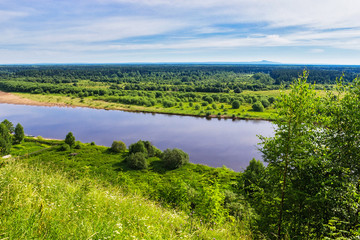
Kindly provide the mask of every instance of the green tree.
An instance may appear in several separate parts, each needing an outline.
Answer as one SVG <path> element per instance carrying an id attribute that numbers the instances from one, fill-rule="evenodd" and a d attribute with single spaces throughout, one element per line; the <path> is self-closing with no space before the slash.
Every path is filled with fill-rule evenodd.
<path id="1" fill-rule="evenodd" d="M 2 155 L 6 155 L 6 154 L 10 153 L 11 145 L 11 135 L 10 135 L 8 127 L 3 123 L 1 123 L 0 126 L 0 152 Z"/>
<path id="2" fill-rule="evenodd" d="M 266 99 L 262 99 L 261 102 L 263 106 L 263 107 L 268 108 L 266 107 L 270 106 L 270 102 Z"/>
<path id="3" fill-rule="evenodd" d="M 132 153 L 128 156 L 127 161 L 127 162 L 131 168 L 136 169 L 140 169 L 138 170 L 145 169 L 149 166 L 148 165 L 146 159 L 146 157 L 144 153 L 140 152 L 135 152 L 137 153 Z"/>
<path id="4" fill-rule="evenodd" d="M 14 143 L 17 144 L 21 143 L 24 139 L 24 130 L 21 124 L 19 123 L 18 123 L 15 128 L 14 139 Z"/>
<path id="5" fill-rule="evenodd" d="M 75 147 L 75 137 L 74 137 L 72 132 L 70 132 L 66 135 L 65 142 L 67 144 L 72 148 L 74 145 Z"/>
<path id="6" fill-rule="evenodd" d="M 7 127 L 7 128 L 10 133 L 13 133 L 14 132 L 14 128 L 13 123 L 6 119 L 1 122 L 2 123 Z"/>
<path id="7" fill-rule="evenodd" d="M 126 150 L 126 144 L 124 142 L 120 141 L 113 141 L 112 145 L 110 149 L 111 149 L 111 151 L 118 153 L 119 153 Z"/>
<path id="8" fill-rule="evenodd" d="M 176 148 L 172 149 L 167 149 L 163 152 L 162 161 L 163 161 L 165 166 L 169 169 L 175 169 L 180 167 L 189 162 L 189 158 L 188 154 L 181 150 Z"/>
<path id="9" fill-rule="evenodd" d="M 275 234 L 278 239 L 294 236 L 303 237 L 313 233 L 314 228 L 308 224 L 316 221 L 316 214 L 308 202 L 315 201 L 314 194 L 319 191 L 317 183 L 318 179 L 314 179 L 315 182 L 312 188 L 308 186 L 312 174 L 322 168 L 317 149 L 319 146 L 315 136 L 319 133 L 318 128 L 314 123 L 321 121 L 319 118 L 319 100 L 315 95 L 314 87 L 306 83 L 307 75 L 305 71 L 303 76 L 298 78 L 291 86 L 291 91 L 288 95 L 282 94 L 280 99 L 277 103 L 278 116 L 275 122 L 277 126 L 274 138 L 262 138 L 262 151 L 264 159 L 268 164 L 269 181 L 272 187 L 271 191 L 267 196 L 269 199 L 264 208 L 272 209 L 270 214 L 263 217 L 263 231 L 268 231 L 269 235 Z"/>
<path id="10" fill-rule="evenodd" d="M 264 111 L 264 107 L 260 101 L 256 101 L 252 106 L 253 111 L 258 112 L 262 112 Z"/>
<path id="11" fill-rule="evenodd" d="M 265 167 L 261 161 L 260 160 L 252 159 L 249 163 L 249 165 L 245 170 L 242 175 L 243 184 L 244 186 L 244 190 L 250 195 L 254 192 L 259 191 L 259 189 L 264 187 Z"/>
<path id="12" fill-rule="evenodd" d="M 134 143 L 129 146 L 129 154 L 140 152 L 144 154 L 146 157 L 148 154 L 148 152 L 144 142 L 140 140 L 138 142 Z"/>
<path id="13" fill-rule="evenodd" d="M 234 109 L 238 109 L 240 106 L 240 102 L 237 100 L 236 100 L 232 102 L 232 108 Z"/>

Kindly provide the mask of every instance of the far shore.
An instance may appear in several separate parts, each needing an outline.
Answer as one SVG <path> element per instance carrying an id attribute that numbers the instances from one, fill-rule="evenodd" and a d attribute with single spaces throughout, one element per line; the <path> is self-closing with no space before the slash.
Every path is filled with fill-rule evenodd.
<path id="1" fill-rule="evenodd" d="M 157 114 L 176 115 L 181 116 L 189 116 L 194 117 L 211 118 L 241 120 L 261 120 L 272 121 L 272 119 L 261 118 L 253 117 L 243 118 L 245 117 L 234 117 L 221 115 L 220 117 L 217 115 L 204 116 L 188 114 L 174 113 L 158 112 L 142 110 L 131 109 L 118 107 L 114 108 L 108 108 L 92 106 L 88 106 L 72 104 L 61 103 L 42 102 L 29 99 L 21 97 L 12 93 L 0 91 L 0 103 L 20 105 L 40 106 L 53 107 L 69 107 L 73 108 L 77 107 L 97 109 L 114 110 L 124 111 L 131 112 L 152 113 Z"/>
<path id="2" fill-rule="evenodd" d="M 43 106 L 59 106 L 66 107 L 71 106 L 63 103 L 52 103 L 40 102 L 29 99 L 23 98 L 18 96 L 11 93 L 0 91 L 0 103 L 12 104 L 21 105 Z"/>

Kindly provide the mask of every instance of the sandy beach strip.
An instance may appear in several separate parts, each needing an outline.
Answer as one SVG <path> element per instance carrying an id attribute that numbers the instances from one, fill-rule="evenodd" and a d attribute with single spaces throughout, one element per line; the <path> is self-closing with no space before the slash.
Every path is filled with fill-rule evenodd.
<path id="1" fill-rule="evenodd" d="M 43 106 L 67 106 L 66 104 L 60 103 L 50 103 L 40 102 L 24 98 L 18 96 L 11 93 L 0 91 L 0 103 L 13 104 L 20 105 L 24 105 Z"/>

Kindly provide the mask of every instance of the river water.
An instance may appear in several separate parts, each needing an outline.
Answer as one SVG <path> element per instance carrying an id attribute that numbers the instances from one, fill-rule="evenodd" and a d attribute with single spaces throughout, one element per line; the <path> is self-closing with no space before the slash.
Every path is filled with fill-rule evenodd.
<path id="1" fill-rule="evenodd" d="M 15 125 L 19 122 L 23 125 L 26 134 L 48 138 L 63 139 L 70 130 L 78 141 L 85 142 L 94 142 L 99 145 L 110 146 L 114 140 L 121 140 L 128 145 L 139 140 L 148 140 L 163 151 L 167 148 L 180 148 L 189 154 L 190 162 L 208 165 L 214 167 L 220 167 L 224 165 L 236 171 L 244 170 L 252 158 L 261 159 L 261 154 L 258 150 L 257 144 L 259 140 L 257 134 L 269 137 L 274 135 L 274 128 L 271 122 L 259 120 L 252 120 L 210 119 L 172 115 L 128 112 L 85 108 L 51 107 L 33 106 L 6 104 L 0 104 L 0 121 L 7 119 Z"/>

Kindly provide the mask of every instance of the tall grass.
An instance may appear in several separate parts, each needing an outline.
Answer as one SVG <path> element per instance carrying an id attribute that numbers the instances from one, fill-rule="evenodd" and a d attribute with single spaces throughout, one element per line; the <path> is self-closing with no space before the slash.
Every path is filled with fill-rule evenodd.
<path id="1" fill-rule="evenodd" d="M 11 160 L 0 169 L 0 239 L 235 239 L 246 238 L 246 233 L 242 233 L 235 225 L 210 226 L 197 221 L 183 213 L 163 208 L 157 204 L 142 197 L 134 195 L 126 195 L 117 187 L 106 185 L 87 177 L 71 182 L 65 173 L 55 171 L 43 165 L 29 165 L 24 162 Z"/>

